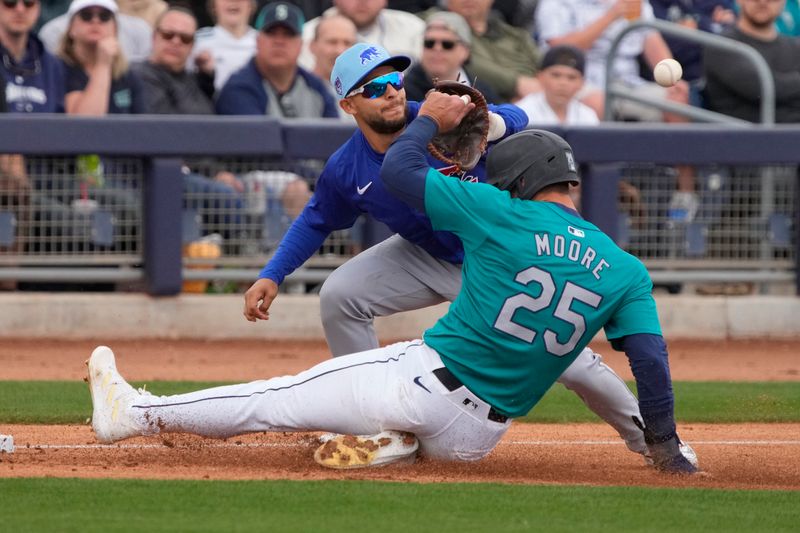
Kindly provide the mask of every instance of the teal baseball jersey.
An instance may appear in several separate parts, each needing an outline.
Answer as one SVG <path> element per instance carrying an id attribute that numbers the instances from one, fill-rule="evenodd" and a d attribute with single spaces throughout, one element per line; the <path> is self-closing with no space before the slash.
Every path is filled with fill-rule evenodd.
<path id="1" fill-rule="evenodd" d="M 609 340 L 640 333 L 661 335 L 650 277 L 642 263 L 619 247 L 597 227 L 555 203 L 515 199 L 489 184 L 461 182 L 430 169 L 426 178 L 425 207 L 435 230 L 453 231 L 462 241 L 465 249 L 462 289 L 446 315 L 424 334 L 424 341 L 438 352 L 446 366 L 471 391 L 509 417 L 525 416 L 602 327 Z"/>

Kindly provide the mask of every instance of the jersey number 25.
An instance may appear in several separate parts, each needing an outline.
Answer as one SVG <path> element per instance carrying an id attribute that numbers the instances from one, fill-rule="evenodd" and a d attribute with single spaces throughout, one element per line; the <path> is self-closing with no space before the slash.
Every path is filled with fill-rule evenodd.
<path id="1" fill-rule="evenodd" d="M 535 298 L 523 293 L 518 293 L 506 299 L 494 324 L 494 328 L 532 344 L 538 332 L 513 321 L 515 312 L 519 309 L 525 309 L 535 314 L 550 307 L 557 289 L 552 276 L 549 272 L 536 267 L 530 267 L 518 273 L 515 278 L 516 282 L 526 286 L 534 281 L 541 286 L 541 294 Z M 597 309 L 602 299 L 601 296 L 567 281 L 552 316 L 573 326 L 574 330 L 567 342 L 559 343 L 556 332 L 544 328 L 544 343 L 547 351 L 554 356 L 561 357 L 573 351 L 586 330 L 586 322 L 584 316 L 571 309 L 572 301 L 577 300 Z"/>

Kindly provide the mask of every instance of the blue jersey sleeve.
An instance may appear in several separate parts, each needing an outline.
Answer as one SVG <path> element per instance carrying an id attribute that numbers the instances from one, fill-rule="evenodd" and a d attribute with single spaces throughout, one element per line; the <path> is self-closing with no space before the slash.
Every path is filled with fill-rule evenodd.
<path id="1" fill-rule="evenodd" d="M 270 278 L 278 284 L 282 283 L 286 276 L 299 267 L 313 255 L 332 231 L 351 227 L 360 214 L 359 210 L 339 194 L 336 185 L 336 171 L 342 165 L 336 153 L 330 158 L 318 180 L 312 197 L 300 215 L 290 227 L 272 258 L 259 274 L 259 278 Z"/>
<path id="2" fill-rule="evenodd" d="M 316 252 L 330 232 L 312 227 L 309 223 L 304 211 L 293 223 L 281 241 L 273 257 L 262 270 L 259 274 L 259 278 L 268 278 L 274 281 L 279 285 L 284 281 L 285 277 L 298 268 Z"/>

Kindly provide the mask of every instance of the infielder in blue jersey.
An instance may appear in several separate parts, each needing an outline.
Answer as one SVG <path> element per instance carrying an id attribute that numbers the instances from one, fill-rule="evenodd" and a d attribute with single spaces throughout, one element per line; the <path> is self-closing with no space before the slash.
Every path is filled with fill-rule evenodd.
<path id="1" fill-rule="evenodd" d="M 512 418 L 525 415 L 602 327 L 613 344 L 628 355 L 637 384 L 647 447 L 656 468 L 672 473 L 694 473 L 697 467 L 682 453 L 675 426 L 668 360 L 646 269 L 637 259 L 618 248 L 610 238 L 579 216 L 568 194 L 570 183 L 579 183 L 571 148 L 559 136 L 536 129 L 515 134 L 498 144 L 488 157 L 488 184 L 465 182 L 445 175 L 430 166 L 425 156 L 427 143 L 439 131 L 454 127 L 473 104 L 452 95 L 432 93 L 420 109 L 419 115 L 388 151 L 381 172 L 382 185 L 399 199 L 428 215 L 435 230 L 454 232 L 465 246 L 462 289 L 446 314 L 420 339 L 338 357 L 295 375 L 160 398 L 134 389 L 118 373 L 113 352 L 107 347 L 97 347 L 88 361 L 94 430 L 101 443 L 161 432 L 189 432 L 219 439 L 247 432 L 321 430 L 343 433 L 319 448 L 314 457 L 320 464 L 336 468 L 352 468 L 412 459 L 418 448 L 430 457 L 452 460 L 477 460 L 489 453 L 506 433 Z"/>
<path id="2" fill-rule="evenodd" d="M 379 347 L 373 323 L 374 317 L 431 306 L 446 301 L 453 301 L 461 287 L 462 242 L 454 232 L 435 230 L 426 213 L 399 200 L 387 191 L 379 173 L 387 149 L 417 115 L 420 103 L 406 101 L 402 73 L 411 63 L 407 57 L 390 55 L 382 47 L 358 43 L 337 57 L 331 76 L 331 82 L 339 98 L 341 108 L 355 118 L 358 128 L 351 138 L 329 158 L 316 185 L 313 197 L 289 230 L 274 255 L 245 295 L 244 316 L 251 321 L 268 319 L 270 307 L 284 278 L 312 256 L 331 232 L 350 227 L 361 214 L 366 213 L 386 224 L 396 235 L 356 256 L 334 271 L 325 282 L 320 293 L 321 316 L 328 344 L 334 357 Z M 636 399 L 621 379 L 588 347 L 558 380 L 575 393 L 599 416 L 615 428 L 631 450 L 644 455 L 647 451 L 642 432 L 633 420 L 639 417 Z M 490 106 L 492 124 L 490 142 L 520 131 L 527 125 L 528 117 L 515 105 Z M 464 182 L 486 181 L 485 159 L 481 158 L 474 168 L 455 177 Z M 452 172 L 445 164 L 426 153 L 427 164 L 445 174 Z"/>

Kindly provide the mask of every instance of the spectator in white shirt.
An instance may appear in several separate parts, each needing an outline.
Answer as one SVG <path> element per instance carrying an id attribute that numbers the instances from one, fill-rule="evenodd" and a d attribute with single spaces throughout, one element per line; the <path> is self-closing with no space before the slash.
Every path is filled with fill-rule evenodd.
<path id="1" fill-rule="evenodd" d="M 167 2 L 163 0 L 116 0 L 119 7 L 119 12 L 128 15 L 140 18 L 144 20 L 153 28 L 155 28 L 157 20 L 168 8 Z"/>
<path id="2" fill-rule="evenodd" d="M 202 28 L 197 31 L 192 57 L 196 57 L 200 52 L 209 51 L 214 59 L 215 69 L 214 85 L 217 91 L 221 89 L 232 73 L 243 67 L 254 55 L 256 50 L 256 39 L 258 32 L 248 24 L 256 8 L 256 0 L 209 0 L 210 13 L 216 22 L 215 26 Z"/>
<path id="3" fill-rule="evenodd" d="M 612 41 L 633 19 L 654 20 L 653 10 L 647 0 L 541 0 L 536 12 L 536 25 L 540 44 L 544 47 L 566 44 L 576 46 L 586 52 L 586 87 L 579 97 L 603 116 L 603 107 L 606 65 Z M 668 90 L 639 76 L 638 56 L 642 56 L 651 67 L 663 59 L 671 57 L 671 53 L 660 33 L 654 30 L 643 30 L 630 33 L 622 41 L 613 65 L 614 82 L 640 95 L 657 99 L 667 99 L 680 103 L 688 103 L 688 84 L 680 82 Z M 656 108 L 627 100 L 616 100 L 614 112 L 620 118 L 656 122 L 664 120 L 679 121 L 673 117 L 666 116 Z"/>
<path id="4" fill-rule="evenodd" d="M 422 41 L 425 25 L 420 18 L 410 13 L 386 8 L 388 0 L 333 0 L 334 6 L 325 11 L 322 16 L 308 21 L 303 28 L 303 47 L 299 61 L 299 65 L 309 70 L 314 68 L 314 58 L 309 49 L 309 45 L 313 38 L 316 27 L 322 17 L 340 13 L 353 21 L 357 29 L 358 41 L 381 45 L 392 55 L 405 55 L 415 60 L 419 58 L 422 48 Z"/>
<path id="5" fill-rule="evenodd" d="M 593 109 L 579 101 L 576 96 L 584 85 L 585 55 L 580 49 L 567 45 L 551 47 L 544 56 L 537 77 L 542 87 L 542 91 L 528 95 L 516 103 L 529 116 L 529 126 L 538 128 L 548 125 L 577 126 L 593 126 L 599 124 L 599 118 Z"/>
<path id="6" fill-rule="evenodd" d="M 590 107 L 582 103 L 577 97 L 584 85 L 585 55 L 580 49 L 566 44 L 550 48 L 543 57 L 537 76 L 543 91 L 529 95 L 518 101 L 517 105 L 525 111 L 529 118 L 529 127 L 539 128 L 553 125 L 564 126 L 597 126 L 600 122 L 596 112 Z M 643 223 L 645 215 L 639 190 L 622 179 L 619 183 L 619 204 L 621 209 L 629 214 L 633 224 L 638 226 Z M 571 188 L 570 194 L 576 204 L 580 205 L 581 187 Z"/>

